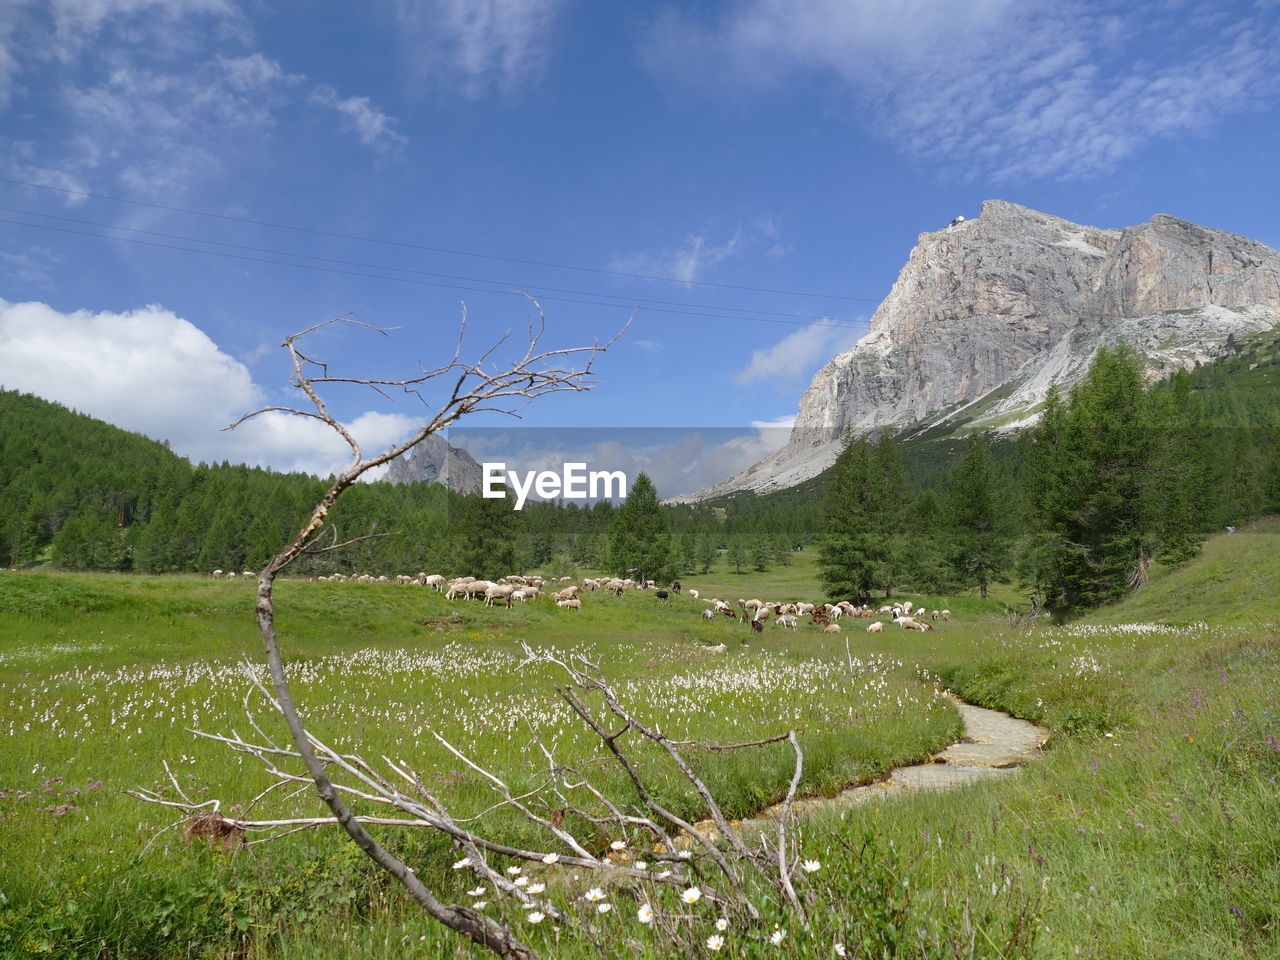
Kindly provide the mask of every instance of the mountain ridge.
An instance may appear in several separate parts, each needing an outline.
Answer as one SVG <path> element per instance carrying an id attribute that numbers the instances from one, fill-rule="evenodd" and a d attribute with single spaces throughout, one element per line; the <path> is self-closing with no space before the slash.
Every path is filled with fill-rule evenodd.
<path id="1" fill-rule="evenodd" d="M 1157 214 L 1144 223 L 1120 229 L 1085 226 L 1008 201 L 988 200 L 979 217 L 920 234 L 890 292 L 872 316 L 869 333 L 818 371 L 801 399 L 788 445 L 735 476 L 675 500 L 688 503 L 746 490 L 761 492 L 786 488 L 817 475 L 834 461 L 843 439 L 921 423 L 932 427 L 963 411 L 983 406 L 982 418 L 966 418 L 967 429 L 1015 430 L 1032 423 L 1050 386 L 1069 387 L 1081 377 L 1100 346 L 1126 342 L 1147 357 L 1149 374 L 1155 377 L 1213 359 L 1229 337 L 1259 333 L 1280 325 L 1280 253 L 1247 237 L 1195 224 L 1169 214 Z"/>

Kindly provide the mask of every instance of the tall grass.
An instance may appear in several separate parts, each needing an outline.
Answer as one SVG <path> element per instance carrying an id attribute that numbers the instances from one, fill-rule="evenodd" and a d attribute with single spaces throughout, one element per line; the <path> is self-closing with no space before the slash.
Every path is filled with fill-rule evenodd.
<path id="1" fill-rule="evenodd" d="M 1259 957 L 1280 955 L 1276 905 L 1280 900 L 1280 600 L 1280 525 L 1273 521 L 1210 541 L 1202 558 L 1178 570 L 1156 571 L 1147 590 L 1072 625 L 1014 628 L 1000 616 L 1000 601 L 927 598 L 960 614 L 934 634 L 865 634 L 856 622 L 844 637 L 770 630 L 761 638 L 726 620 L 703 623 L 689 598 L 591 597 L 580 615 L 543 605 L 503 611 L 447 602 L 413 587 L 284 583 L 281 617 L 304 705 L 319 730 L 369 750 L 411 753 L 463 814 L 490 801 L 481 785 L 429 745 L 428 722 L 518 778 L 533 768 L 520 727 L 526 717 L 560 731 L 565 753 L 588 750 L 556 713 L 547 672 L 515 672 L 519 640 L 597 655 L 642 711 L 701 736 L 727 740 L 797 725 L 807 746 L 810 792 L 825 793 L 927 754 L 956 735 L 956 716 L 933 698 L 931 676 L 971 700 L 1043 723 L 1052 733 L 1045 757 L 1018 776 L 942 794 L 830 810 L 803 821 L 800 845 L 822 868 L 799 879 L 816 905 L 808 932 L 778 911 L 757 930 L 729 930 L 720 956 L 830 956 L 921 957 Z M 245 797 L 262 782 L 258 772 L 184 733 L 183 725 L 237 726 L 243 685 L 231 667 L 240 652 L 256 657 L 248 586 L 186 578 L 70 577 L 0 574 L 0 841 L 0 955 L 88 957 L 435 957 L 476 955 L 416 911 L 332 833 L 302 834 L 229 857 L 166 832 L 147 846 L 167 817 L 116 792 L 134 784 L 163 788 L 161 757 L 201 796 Z M 781 752 L 704 765 L 735 814 L 748 813 L 775 796 L 790 769 Z M 439 838 L 405 831 L 388 840 L 447 896 L 463 900 L 470 880 L 447 868 L 454 855 Z M 620 891 L 608 941 L 632 956 L 661 956 Z M 513 913 L 509 918 L 545 957 L 586 958 L 599 951 Z M 777 596 L 794 571 L 723 596 Z M 675 803 L 697 806 L 672 780 L 661 785 Z M 705 910 L 693 918 L 711 934 L 715 917 Z M 785 934 L 781 948 L 767 940 L 775 922 Z"/>

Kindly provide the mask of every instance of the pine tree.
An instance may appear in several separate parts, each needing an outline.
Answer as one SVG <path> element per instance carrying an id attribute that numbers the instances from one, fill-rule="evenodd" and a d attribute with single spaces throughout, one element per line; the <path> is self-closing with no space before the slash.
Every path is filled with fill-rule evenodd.
<path id="1" fill-rule="evenodd" d="M 820 542 L 818 564 L 823 587 L 830 596 L 859 601 L 867 599 L 877 585 L 878 567 L 886 552 L 886 534 L 881 526 L 882 508 L 878 500 L 884 490 L 883 478 L 870 444 L 864 439 L 857 439 L 847 445 L 835 463 L 826 501 L 825 535 Z"/>
<path id="2" fill-rule="evenodd" d="M 990 450 L 990 436 L 980 432 L 967 438 L 963 454 L 951 472 L 948 495 L 948 511 L 953 563 L 963 586 L 977 585 L 983 598 L 987 598 L 989 585 L 1007 563 L 1009 541 L 997 478 Z"/>
<path id="3" fill-rule="evenodd" d="M 618 576 L 633 576 L 637 579 L 669 580 L 672 563 L 672 542 L 667 518 L 658 500 L 656 489 L 647 474 L 642 472 L 636 476 L 626 501 L 615 511 L 610 546 L 610 570 Z"/>
<path id="4" fill-rule="evenodd" d="M 451 533 L 455 545 L 459 567 L 470 575 L 482 579 L 497 579 L 510 574 L 518 568 L 516 542 L 519 531 L 513 504 L 509 497 L 487 498 L 473 493 L 464 499 L 460 519 Z"/>

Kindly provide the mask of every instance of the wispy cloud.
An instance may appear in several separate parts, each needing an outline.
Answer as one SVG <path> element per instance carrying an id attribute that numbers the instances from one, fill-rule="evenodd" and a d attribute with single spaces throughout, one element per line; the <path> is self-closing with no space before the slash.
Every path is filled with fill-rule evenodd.
<path id="1" fill-rule="evenodd" d="M 675 279 L 687 284 L 706 278 L 720 264 L 751 251 L 761 253 L 771 259 L 782 259 L 790 250 L 780 240 L 778 226 L 774 220 L 762 219 L 746 227 L 739 227 L 730 235 L 718 238 L 709 232 L 692 233 L 679 245 L 648 252 L 636 252 L 612 257 L 606 268 L 615 271 Z"/>
<path id="2" fill-rule="evenodd" d="M 342 117 L 344 126 L 356 135 L 362 144 L 381 153 L 391 154 L 399 150 L 409 141 L 395 129 L 396 120 L 383 112 L 367 97 L 341 97 L 331 86 L 321 85 L 314 90 L 311 96 L 311 102 L 334 110 Z"/>
<path id="3" fill-rule="evenodd" d="M 253 154 L 282 120 L 306 108 L 324 111 L 335 123 L 350 129 L 364 145 L 385 155 L 404 143 L 393 118 L 365 97 L 345 97 L 331 86 L 318 86 L 259 51 L 240 9 L 228 0 L 56 0 L 48 5 L 16 5 L 0 13 L 0 110 L 19 70 L 59 63 L 63 79 L 40 107 L 62 133 L 39 144 L 0 141 L 8 158 L 0 167 L 20 179 L 73 190 L 120 184 L 144 195 L 179 197 L 190 187 L 228 171 L 228 166 Z"/>
<path id="4" fill-rule="evenodd" d="M 826 322 L 818 322 L 799 329 L 766 348 L 754 350 L 748 363 L 734 377 L 741 386 L 760 382 L 784 390 L 792 387 L 836 354 L 851 348 L 865 331 L 860 327 L 851 329 L 848 325 Z"/>
<path id="5" fill-rule="evenodd" d="M 911 154 L 958 176 L 1085 178 L 1101 176 L 1155 140 L 1205 134 L 1219 118 L 1272 105 L 1280 95 L 1280 8 L 1267 0 L 1231 9 L 1212 4 L 1145 2 L 1118 7 L 1079 0 L 972 0 L 950 3 L 916 0 L 888 5 L 871 0 L 740 0 L 715 23 L 703 25 L 668 7 L 650 26 L 643 52 L 652 70 L 670 82 L 757 89 L 815 72 L 835 78 L 849 105 L 850 122 L 864 123 Z"/>
<path id="6" fill-rule="evenodd" d="M 495 91 L 508 92 L 539 74 L 546 60 L 553 22 L 563 4 L 561 0 L 395 0 L 395 7 L 413 68 L 440 83 L 458 89 L 470 97 L 480 97 Z"/>

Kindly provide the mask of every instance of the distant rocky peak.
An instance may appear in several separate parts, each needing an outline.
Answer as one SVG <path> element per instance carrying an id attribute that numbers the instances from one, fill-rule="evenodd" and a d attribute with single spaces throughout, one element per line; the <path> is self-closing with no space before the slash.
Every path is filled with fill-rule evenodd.
<path id="1" fill-rule="evenodd" d="M 987 200 L 978 217 L 920 233 L 895 283 L 872 317 L 868 335 L 820 369 L 801 399 L 789 445 L 741 474 L 691 496 L 694 500 L 742 489 L 766 490 L 801 482 L 833 462 L 842 438 L 904 428 L 922 422 L 939 423 L 963 410 L 967 428 L 1013 429 L 1031 423 L 1050 386 L 1069 387 L 1081 377 L 1102 344 L 1128 342 L 1147 356 L 1153 376 L 1215 356 L 1229 336 L 1259 332 L 1280 324 L 1280 254 L 1258 241 L 1163 214 L 1121 230 L 1082 225 L 1008 201 Z"/>

